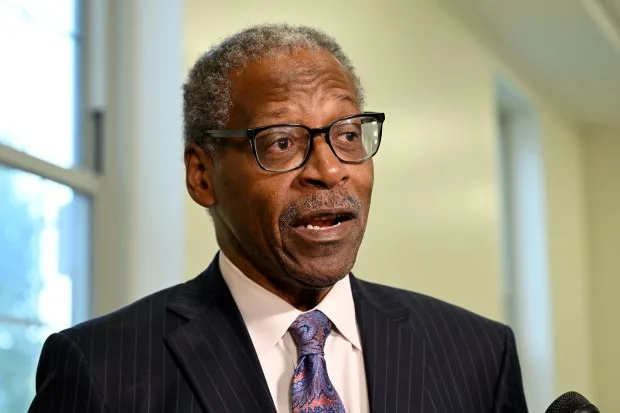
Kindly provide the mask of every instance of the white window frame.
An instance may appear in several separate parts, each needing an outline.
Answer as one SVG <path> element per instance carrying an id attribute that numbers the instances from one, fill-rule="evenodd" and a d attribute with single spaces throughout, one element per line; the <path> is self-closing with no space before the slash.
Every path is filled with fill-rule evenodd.
<path id="1" fill-rule="evenodd" d="M 106 86 L 105 152 L 103 156 L 104 173 L 100 179 L 99 197 L 94 206 L 94 242 L 96 254 L 92 257 L 94 270 L 92 307 L 94 315 L 107 313 L 153 292 L 185 280 L 185 221 L 186 196 L 182 150 L 182 82 L 184 77 L 183 62 L 183 2 L 152 0 L 89 0 L 107 9 Z"/>
<path id="2" fill-rule="evenodd" d="M 545 192 L 541 137 L 538 111 L 508 79 L 498 76 L 495 84 L 498 109 L 498 144 L 501 169 L 503 262 L 504 266 L 504 291 L 506 318 L 510 326 L 515 330 L 526 394 L 530 408 L 535 411 L 544 409 L 555 395 L 555 382 L 553 348 L 553 329 L 551 315 L 551 298 L 547 249 Z"/>
<path id="3" fill-rule="evenodd" d="M 86 169 L 66 169 L 0 144 L 0 163 L 67 185 L 91 200 L 91 270 L 87 317 L 97 316 L 114 310 L 150 293 L 185 280 L 185 213 L 187 198 L 184 183 L 182 156 L 181 86 L 184 77 L 183 56 L 183 1 L 164 2 L 157 0 L 83 0 L 81 13 L 89 30 L 82 33 L 85 44 L 82 57 L 84 77 L 83 94 L 87 113 L 99 112 L 104 114 L 102 145 L 97 156 L 101 161 L 101 173 Z M 86 117 L 83 132 L 93 133 L 92 119 Z"/>
<path id="4" fill-rule="evenodd" d="M 101 246 L 95 244 L 92 234 L 98 231 L 96 223 L 105 221 L 109 218 L 98 219 L 97 215 L 101 214 L 101 208 L 95 208 L 102 196 L 102 177 L 93 170 L 83 167 L 65 168 L 4 144 L 0 142 L 0 164 L 16 170 L 34 174 L 40 177 L 69 187 L 77 193 L 89 199 L 91 221 L 87 233 L 90 238 L 87 253 L 87 258 L 92 269 L 93 252 Z M 84 120 L 77 132 L 80 147 L 91 157 L 93 142 L 86 112 L 90 111 L 89 104 L 91 91 L 83 88 L 86 84 L 91 82 L 91 77 L 88 54 L 92 53 L 91 48 L 101 46 L 93 43 L 90 29 L 89 2 L 83 0 L 79 4 L 77 12 L 80 37 L 76 42 L 84 42 L 77 57 L 81 64 L 78 74 L 80 105 L 76 111 L 76 116 Z M 73 279 L 74 274 L 71 274 L 74 287 L 72 293 L 72 321 L 81 321 L 92 316 L 93 312 L 91 304 L 93 272 L 88 271 L 84 280 Z M 0 316 L 0 322 L 27 325 L 42 325 L 36 320 L 27 320 L 14 317 Z M 87 159 L 86 163 L 90 163 L 91 159 Z"/>

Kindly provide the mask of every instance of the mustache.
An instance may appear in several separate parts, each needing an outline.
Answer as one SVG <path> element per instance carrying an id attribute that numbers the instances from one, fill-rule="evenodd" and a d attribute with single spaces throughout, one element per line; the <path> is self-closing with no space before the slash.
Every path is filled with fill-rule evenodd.
<path id="1" fill-rule="evenodd" d="M 280 218 L 280 224 L 284 226 L 291 226 L 306 212 L 318 209 L 329 209 L 344 208 L 353 210 L 358 217 L 361 213 L 362 206 L 359 199 L 343 191 L 332 191 L 324 193 L 316 193 L 306 197 L 297 200 L 285 208 Z"/>

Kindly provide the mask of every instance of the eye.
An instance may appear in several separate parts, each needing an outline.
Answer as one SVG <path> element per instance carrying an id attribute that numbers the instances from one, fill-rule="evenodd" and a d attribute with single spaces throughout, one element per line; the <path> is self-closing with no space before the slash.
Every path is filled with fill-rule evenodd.
<path id="1" fill-rule="evenodd" d="M 272 154 L 287 152 L 291 150 L 295 147 L 296 143 L 295 138 L 291 135 L 287 133 L 274 133 L 267 135 L 263 135 L 258 142 L 262 151 L 269 152 L 274 153 Z"/>
<path id="2" fill-rule="evenodd" d="M 332 140 L 339 144 L 348 144 L 357 143 L 360 139 L 360 135 L 359 131 L 354 128 L 349 128 L 350 130 L 340 130 Z"/>
<path id="3" fill-rule="evenodd" d="M 278 134 L 276 135 L 272 135 L 268 137 L 265 141 L 265 146 L 267 150 L 272 151 L 286 151 L 290 149 L 295 143 L 293 139 L 290 135 L 284 134 Z"/>
<path id="4" fill-rule="evenodd" d="M 291 138 L 287 137 L 282 137 L 278 139 L 275 142 L 270 145 L 270 148 L 275 149 L 282 151 L 289 149 L 292 144 Z"/>
<path id="5" fill-rule="evenodd" d="M 347 132 L 343 134 L 342 133 L 343 137 L 342 139 L 346 140 L 348 142 L 353 142 L 358 139 L 359 139 L 359 134 L 356 132 Z"/>
<path id="6" fill-rule="evenodd" d="M 308 135 L 305 129 L 293 126 L 281 126 L 279 127 L 272 127 L 264 131 L 257 136 L 255 140 L 257 151 L 260 156 L 279 157 L 290 156 L 301 151 L 304 151 L 308 144 Z"/>

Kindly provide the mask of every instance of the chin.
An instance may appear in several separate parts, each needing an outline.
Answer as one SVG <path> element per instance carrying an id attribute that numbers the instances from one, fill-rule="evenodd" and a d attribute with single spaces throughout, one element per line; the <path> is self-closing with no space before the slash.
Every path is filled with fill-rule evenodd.
<path id="1" fill-rule="evenodd" d="M 289 268 L 287 272 L 289 277 L 297 283 L 308 289 L 324 289 L 332 286 L 349 274 L 355 261 L 355 257 L 342 257 L 338 254 L 325 257 L 316 257 L 301 259 L 296 262 L 293 268 Z"/>

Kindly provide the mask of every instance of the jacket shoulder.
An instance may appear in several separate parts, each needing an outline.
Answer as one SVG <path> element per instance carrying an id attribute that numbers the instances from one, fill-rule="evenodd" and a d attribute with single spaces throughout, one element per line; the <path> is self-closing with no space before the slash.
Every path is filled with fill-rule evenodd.
<path id="1" fill-rule="evenodd" d="M 444 337 L 453 334 L 466 338 L 478 339 L 482 337 L 494 346 L 504 347 L 507 334 L 512 335 L 510 328 L 506 325 L 458 306 L 430 296 L 416 292 L 356 279 L 359 289 L 368 300 L 380 310 L 388 312 L 396 307 L 406 312 L 409 323 L 417 332 L 430 338 Z"/>
<path id="2" fill-rule="evenodd" d="M 132 303 L 113 312 L 90 319 L 60 332 L 71 339 L 77 344 L 87 357 L 91 356 L 91 352 L 97 353 L 97 347 L 115 345 L 114 341 L 121 337 L 128 339 L 144 336 L 150 331 L 161 329 L 161 324 L 166 322 L 168 315 L 166 309 L 170 300 L 176 295 L 183 284 L 179 284 L 154 293 Z"/>

